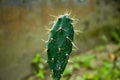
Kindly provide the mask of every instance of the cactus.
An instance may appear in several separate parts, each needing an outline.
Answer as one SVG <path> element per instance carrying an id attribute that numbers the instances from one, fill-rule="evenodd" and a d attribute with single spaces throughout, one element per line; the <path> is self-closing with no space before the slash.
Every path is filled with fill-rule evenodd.
<path id="1" fill-rule="evenodd" d="M 50 32 L 47 43 L 47 62 L 49 66 L 52 73 L 52 76 L 53 80 L 60 80 L 61 77 L 63 73 L 68 62 L 69 57 L 72 50 L 72 46 L 74 34 L 73 25 L 71 24 L 73 20 L 70 18 L 68 14 L 63 14 L 65 15 L 62 15 L 59 17 L 57 19 L 53 25 L 53 26 Z"/>

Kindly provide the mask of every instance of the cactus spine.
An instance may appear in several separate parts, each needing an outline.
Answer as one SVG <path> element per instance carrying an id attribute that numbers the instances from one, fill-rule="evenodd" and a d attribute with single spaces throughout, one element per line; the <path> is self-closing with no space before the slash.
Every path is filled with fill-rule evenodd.
<path id="1" fill-rule="evenodd" d="M 73 20 L 70 18 L 68 14 L 63 14 L 65 15 L 62 15 L 58 18 L 57 19 L 53 25 L 48 38 L 47 49 L 47 62 L 49 66 L 52 73 L 53 80 L 60 80 L 61 77 L 66 66 L 68 62 L 69 56 L 72 50 L 72 45 L 74 34 L 73 25 L 71 24 Z"/>

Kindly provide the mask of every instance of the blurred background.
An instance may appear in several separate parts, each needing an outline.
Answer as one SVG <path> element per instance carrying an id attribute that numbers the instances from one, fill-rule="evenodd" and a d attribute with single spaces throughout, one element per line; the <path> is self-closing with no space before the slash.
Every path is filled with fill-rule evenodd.
<path id="1" fill-rule="evenodd" d="M 120 25 L 120 0 L 0 0 L 0 80 L 50 80 L 50 72 L 47 63 L 45 63 L 46 59 L 46 54 L 45 49 L 46 45 L 45 41 L 47 40 L 48 34 L 48 29 L 52 27 L 52 22 L 56 19 L 50 15 L 58 16 L 63 14 L 67 11 L 71 11 L 71 15 L 69 16 L 76 18 L 77 20 L 73 22 L 74 28 L 76 33 L 75 34 L 74 42 L 79 49 L 77 49 L 73 47 L 73 50 L 70 58 L 70 62 L 68 64 L 63 76 L 61 80 L 120 80 Z"/>

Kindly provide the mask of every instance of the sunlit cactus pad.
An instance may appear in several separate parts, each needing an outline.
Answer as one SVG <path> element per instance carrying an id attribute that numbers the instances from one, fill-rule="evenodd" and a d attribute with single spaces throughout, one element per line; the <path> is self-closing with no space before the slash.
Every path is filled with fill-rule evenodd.
<path id="1" fill-rule="evenodd" d="M 63 73 L 68 62 L 69 56 L 72 50 L 72 45 L 73 41 L 74 33 L 73 25 L 71 24 L 73 20 L 71 20 L 73 19 L 69 17 L 69 14 L 65 14 L 60 16 L 59 16 L 53 25 L 48 38 L 47 47 L 47 62 L 49 66 L 52 73 L 53 80 L 60 80 L 61 76 Z"/>

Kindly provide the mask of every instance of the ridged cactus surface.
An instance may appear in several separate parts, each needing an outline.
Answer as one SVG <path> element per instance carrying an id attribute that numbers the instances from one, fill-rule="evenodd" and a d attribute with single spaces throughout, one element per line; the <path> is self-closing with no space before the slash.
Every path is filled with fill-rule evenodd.
<path id="1" fill-rule="evenodd" d="M 60 80 L 61 76 L 62 75 L 65 68 L 68 62 L 69 56 L 72 50 L 72 45 L 74 34 L 73 25 L 70 23 L 72 23 L 72 19 L 70 18 L 68 14 L 63 14 L 65 15 L 62 15 L 58 18 L 57 19 L 53 25 L 48 38 L 47 47 L 47 62 L 49 66 L 52 73 L 53 80 Z"/>

